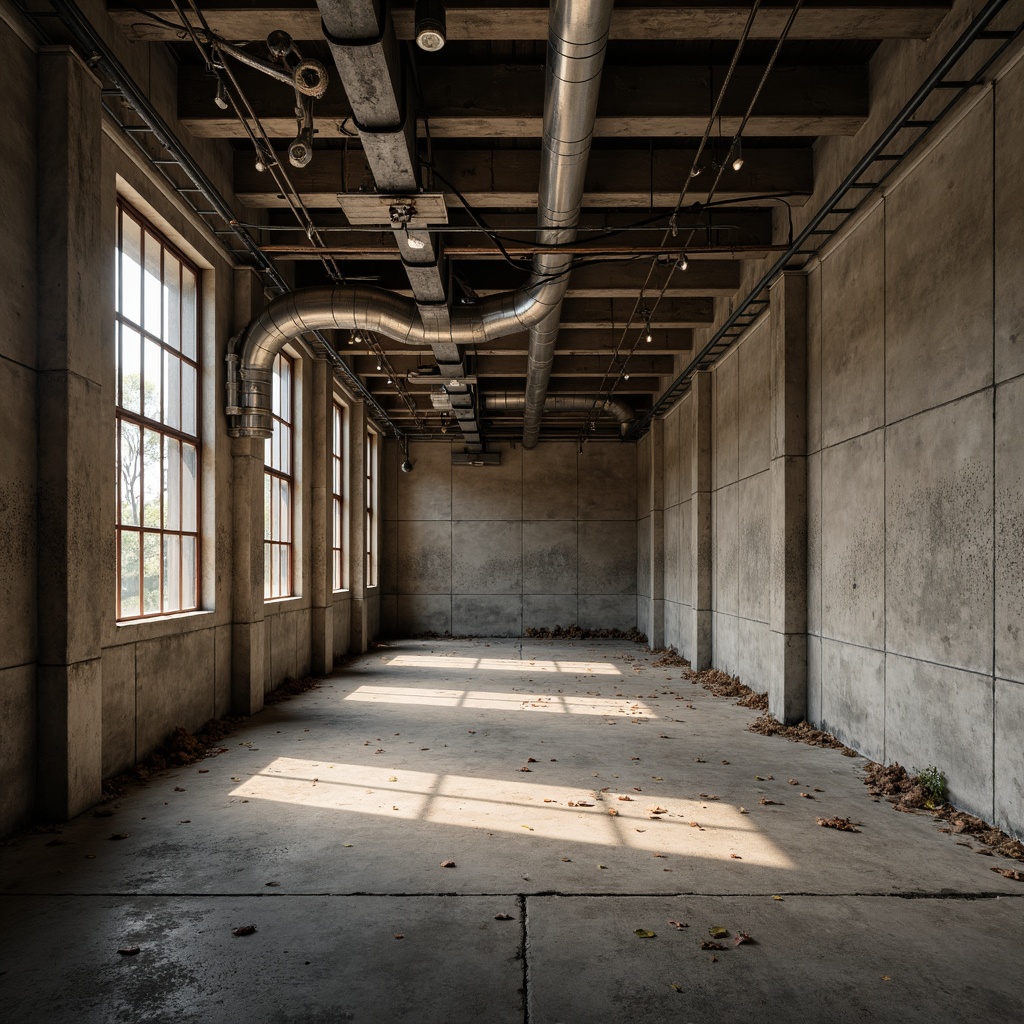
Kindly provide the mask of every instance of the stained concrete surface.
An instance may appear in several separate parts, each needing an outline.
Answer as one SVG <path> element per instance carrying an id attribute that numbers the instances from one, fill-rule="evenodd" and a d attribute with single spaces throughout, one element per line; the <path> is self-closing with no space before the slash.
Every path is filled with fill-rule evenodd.
<path id="1" fill-rule="evenodd" d="M 886 802 L 873 802 L 860 778 L 864 760 L 745 731 L 755 713 L 709 695 L 639 646 L 616 641 L 509 640 L 393 642 L 354 662 L 314 691 L 267 709 L 225 739 L 221 755 L 154 777 L 108 806 L 111 816 L 82 815 L 58 832 L 26 833 L 0 851 L 0 982 L 7 1020 L 51 1021 L 73 1004 L 78 1021 L 393 1021 L 496 1022 L 687 1021 L 1019 1020 L 1024 1014 L 1018 959 L 1024 932 L 1024 886 L 988 870 L 1009 863 L 977 855 L 970 840 L 940 833 L 931 815 L 897 814 Z M 713 925 L 751 934 L 757 943 L 714 952 L 698 948 Z M 816 826 L 822 815 L 850 816 L 862 831 L 854 835 Z M 249 922 L 257 933 L 235 938 L 232 928 Z"/>

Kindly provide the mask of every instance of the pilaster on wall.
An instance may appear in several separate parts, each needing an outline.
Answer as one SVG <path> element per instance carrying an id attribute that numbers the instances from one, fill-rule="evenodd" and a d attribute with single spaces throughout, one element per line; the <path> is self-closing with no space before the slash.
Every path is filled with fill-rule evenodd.
<path id="1" fill-rule="evenodd" d="M 645 498 L 649 511 L 649 608 L 649 619 L 645 626 L 649 646 L 654 650 L 665 646 L 664 609 L 664 498 L 665 488 L 664 459 L 664 421 L 656 418 L 651 424 L 649 435 L 651 469 L 648 475 L 649 488 Z"/>
<path id="2" fill-rule="evenodd" d="M 688 483 L 691 495 L 691 536 L 690 541 L 691 561 L 692 627 L 693 649 L 689 657 L 695 671 L 710 668 L 712 664 L 712 574 L 713 541 L 712 530 L 712 379 L 709 371 L 697 371 L 692 378 L 692 423 L 688 438 L 691 445 L 691 479 Z"/>
<path id="3" fill-rule="evenodd" d="M 366 450 L 367 415 L 364 400 L 356 399 L 350 405 L 349 453 L 351 470 L 350 530 L 351 571 L 351 635 L 350 650 L 355 653 L 364 653 L 368 648 L 369 638 L 369 620 L 367 603 L 366 552 L 367 548 L 366 527 L 367 488 Z"/>
<path id="4" fill-rule="evenodd" d="M 232 714 L 251 715 L 263 707 L 266 670 L 266 634 L 264 600 L 264 524 L 258 511 L 264 508 L 264 440 L 234 437 L 231 442 L 232 464 L 232 581 L 232 642 L 231 698 Z M 235 272 L 233 327 L 235 331 L 241 331 L 264 302 L 259 276 L 246 268 Z"/>
<path id="5" fill-rule="evenodd" d="M 799 722 L 807 713 L 807 570 L 806 417 L 807 323 L 807 283 L 804 274 L 786 273 L 770 288 L 770 325 L 771 335 L 770 398 L 771 406 L 770 471 L 771 505 L 769 594 L 771 642 L 768 669 L 769 712 L 776 718 L 787 723 Z"/>
<path id="6" fill-rule="evenodd" d="M 46 158 L 39 162 L 38 195 L 39 309 L 38 584 L 38 807 L 45 817 L 66 820 L 100 800 L 102 768 L 101 725 L 101 622 L 112 597 L 103 591 L 104 576 L 93 569 L 105 563 L 109 530 L 101 516 L 113 435 L 102 400 L 103 360 L 109 349 L 96 341 L 110 336 L 108 297 L 113 293 L 107 262 L 98 269 L 95 254 L 104 250 L 101 189 L 81 186 L 102 181 L 100 84 L 81 60 L 67 47 L 41 49 L 38 59 L 39 137 L 47 140 Z"/>
<path id="7" fill-rule="evenodd" d="M 326 355 L 318 354 L 314 361 L 311 399 L 313 407 L 313 447 L 311 526 L 311 669 L 315 675 L 328 675 L 333 669 L 334 636 L 333 593 L 333 506 L 331 485 L 333 465 L 333 373 Z"/>

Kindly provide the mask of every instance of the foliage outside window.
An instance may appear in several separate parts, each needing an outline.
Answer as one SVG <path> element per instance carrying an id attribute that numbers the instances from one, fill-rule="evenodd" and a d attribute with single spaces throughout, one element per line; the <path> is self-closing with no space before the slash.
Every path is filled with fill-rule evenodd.
<path id="1" fill-rule="evenodd" d="M 199 547 L 199 372 L 197 351 L 200 319 L 197 268 L 124 203 L 117 204 L 117 241 L 115 258 L 116 457 L 117 463 L 117 618 L 122 620 L 194 610 L 198 607 Z"/>
<path id="2" fill-rule="evenodd" d="M 294 361 L 282 353 L 275 358 L 272 380 L 272 408 L 273 434 L 265 443 L 264 510 L 264 592 L 266 600 L 292 595 L 293 537 L 294 453 L 293 414 L 294 384 Z"/>
<path id="3" fill-rule="evenodd" d="M 345 514 L 344 455 L 345 424 L 346 408 L 335 400 L 333 407 L 332 456 L 332 586 L 335 591 L 343 590 L 345 585 L 344 546 L 343 542 Z"/>

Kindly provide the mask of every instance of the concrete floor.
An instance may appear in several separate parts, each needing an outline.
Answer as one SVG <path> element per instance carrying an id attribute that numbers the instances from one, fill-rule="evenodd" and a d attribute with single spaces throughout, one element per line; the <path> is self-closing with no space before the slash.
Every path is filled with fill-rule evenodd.
<path id="1" fill-rule="evenodd" d="M 27 834 L 0 851 L 0 996 L 4 1020 L 100 1022 L 510 1022 L 536 1024 L 662 1021 L 983 1021 L 990 1024 L 1023 1020 L 1024 885 L 989 871 L 999 861 L 979 854 L 926 815 L 901 814 L 870 798 L 859 776 L 864 760 L 745 731 L 754 714 L 680 679 L 679 669 L 654 668 L 644 648 L 615 641 L 403 641 L 370 653 L 314 691 L 268 709 L 226 740 L 228 753 L 154 778 L 115 803 L 110 817 L 86 814 L 55 834 Z M 859 822 L 857 835 L 818 827 L 815 818 L 836 815 Z M 729 929 L 722 953 L 699 949 L 713 925 Z M 251 923 L 256 933 L 235 938 L 232 928 Z M 757 942 L 734 947 L 738 932 L 748 932 Z"/>

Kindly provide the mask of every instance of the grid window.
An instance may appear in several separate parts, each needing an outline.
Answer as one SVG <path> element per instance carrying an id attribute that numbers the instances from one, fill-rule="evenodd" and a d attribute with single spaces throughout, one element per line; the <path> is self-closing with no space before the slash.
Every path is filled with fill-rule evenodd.
<path id="1" fill-rule="evenodd" d="M 368 430 L 366 435 L 365 452 L 366 476 L 366 587 L 373 587 L 377 585 L 377 516 L 376 512 L 377 498 L 377 436 L 372 430 Z"/>
<path id="2" fill-rule="evenodd" d="M 332 462 L 332 582 L 333 590 L 338 591 L 344 589 L 345 584 L 344 547 L 343 543 L 345 516 L 344 456 L 343 451 L 345 435 L 345 418 L 347 409 L 335 400 L 333 407 Z"/>
<path id="3" fill-rule="evenodd" d="M 197 352 L 200 318 L 197 269 L 128 206 L 117 203 L 117 243 L 115 255 L 115 309 L 117 512 L 117 618 L 122 620 L 194 610 L 198 607 L 199 553 L 199 370 Z"/>
<path id="4" fill-rule="evenodd" d="M 265 544 L 264 583 L 265 598 L 270 599 L 290 596 L 292 592 L 294 471 L 293 466 L 294 439 L 293 422 L 294 361 L 284 354 L 278 354 L 274 361 L 272 383 L 272 407 L 273 433 L 265 442 L 264 507 Z"/>

